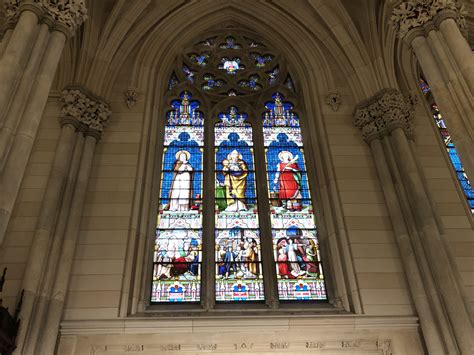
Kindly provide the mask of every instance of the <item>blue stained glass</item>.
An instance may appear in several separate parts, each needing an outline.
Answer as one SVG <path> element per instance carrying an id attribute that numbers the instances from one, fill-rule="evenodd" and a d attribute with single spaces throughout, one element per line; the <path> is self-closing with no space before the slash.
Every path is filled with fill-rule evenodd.
<path id="1" fill-rule="evenodd" d="M 248 80 L 242 80 L 237 83 L 242 87 L 250 89 L 256 91 L 261 89 L 262 87 L 258 82 L 260 81 L 260 77 L 257 75 L 251 75 Z"/>
<path id="2" fill-rule="evenodd" d="M 182 70 L 187 80 L 191 82 L 195 82 L 194 81 L 195 72 L 191 70 L 188 66 L 184 65 L 183 64 Z"/>
<path id="3" fill-rule="evenodd" d="M 273 100 L 265 103 L 266 110 L 262 118 L 268 185 L 268 192 L 270 201 L 271 223 L 273 236 L 274 258 L 277 274 L 278 291 L 280 300 L 327 300 L 326 290 L 320 257 L 318 240 L 306 169 L 299 119 L 293 111 L 293 104 L 284 101 L 282 93 L 277 92 L 272 96 Z"/>
<path id="4" fill-rule="evenodd" d="M 172 101 L 170 105 L 172 110 L 168 112 L 165 131 L 159 209 L 157 221 L 151 302 L 157 303 L 164 302 L 198 302 L 200 298 L 200 274 L 202 254 L 202 186 L 204 122 L 202 113 L 198 110 L 200 105 L 197 100 L 192 100 L 192 96 L 189 92 L 185 91 L 180 94 L 180 98 Z"/>
<path id="5" fill-rule="evenodd" d="M 204 53 L 200 54 L 196 53 L 191 53 L 190 55 L 189 53 L 189 58 L 195 63 L 200 66 L 205 67 L 207 64 L 208 60 L 210 56 L 208 53 Z"/>
<path id="6" fill-rule="evenodd" d="M 220 48 L 225 49 L 239 49 L 243 47 L 239 44 L 237 44 L 235 38 L 231 36 L 227 37 L 226 36 L 225 43 L 220 44 Z"/>
<path id="7" fill-rule="evenodd" d="M 205 74 L 203 78 L 204 79 L 204 83 L 202 86 L 203 89 L 207 91 L 210 91 L 216 89 L 214 88 L 222 87 L 224 84 L 225 86 L 225 81 L 224 81 L 220 79 L 216 79 L 214 75 L 210 74 Z"/>
<path id="8" fill-rule="evenodd" d="M 269 54 L 262 55 L 257 53 L 251 53 L 250 56 L 251 59 L 254 60 L 254 63 L 257 68 L 264 68 L 267 63 L 272 61 L 274 58 L 274 56 Z"/>
<path id="9" fill-rule="evenodd" d="M 239 112 L 237 107 L 231 106 L 227 111 L 218 115 L 219 121 L 215 126 L 216 195 L 215 199 L 216 215 L 216 300 L 229 302 L 244 301 L 260 301 L 264 299 L 263 284 L 263 276 L 261 270 L 261 263 L 260 240 L 258 228 L 257 203 L 253 152 L 252 126 L 247 122 L 248 114 Z"/>
<path id="10" fill-rule="evenodd" d="M 467 175 L 464 170 L 462 163 L 459 157 L 454 143 L 441 113 L 436 103 L 431 105 L 433 118 L 437 126 L 442 140 L 445 145 L 452 165 L 456 173 L 457 179 L 464 193 L 467 202 L 470 208 L 472 213 L 474 213 L 474 191 Z M 419 87 L 426 96 L 431 93 L 431 89 L 426 81 L 422 78 L 420 78 Z"/>

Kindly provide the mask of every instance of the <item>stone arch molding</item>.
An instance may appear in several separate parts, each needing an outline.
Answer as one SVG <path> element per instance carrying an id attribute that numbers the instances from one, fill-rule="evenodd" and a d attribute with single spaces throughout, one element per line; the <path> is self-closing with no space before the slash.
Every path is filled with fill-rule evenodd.
<path id="1" fill-rule="evenodd" d="M 172 16 L 154 28 L 143 42 L 137 52 L 130 84 L 144 94 L 145 110 L 140 153 L 130 230 L 120 308 L 120 316 L 141 313 L 147 309 L 151 276 L 151 256 L 158 191 L 158 186 L 154 183 L 159 172 L 159 160 L 163 134 L 166 86 L 180 52 L 195 40 L 206 37 L 206 33 L 230 26 L 238 32 L 240 28 L 254 33 L 257 40 L 261 39 L 281 53 L 286 59 L 300 93 L 300 99 L 304 104 L 305 128 L 307 136 L 308 165 L 313 165 L 313 170 L 318 172 L 317 180 L 316 203 L 321 206 L 319 222 L 321 226 L 321 242 L 326 252 L 326 273 L 329 277 L 328 288 L 330 303 L 337 309 L 362 314 L 360 298 L 349 246 L 333 172 L 322 116 L 323 101 L 327 91 L 335 83 L 326 50 L 335 55 L 342 72 L 349 74 L 351 66 L 335 42 L 331 41 L 324 44 L 301 24 L 273 8 L 267 9 L 268 14 L 264 17 L 256 2 L 251 15 L 230 2 L 227 7 L 217 6 L 213 10 L 199 5 L 183 9 L 184 13 Z M 357 87 L 364 93 L 363 85 L 352 81 L 351 90 Z M 204 309 L 213 306 L 204 303 Z M 281 27 L 278 23 L 287 24 Z"/>

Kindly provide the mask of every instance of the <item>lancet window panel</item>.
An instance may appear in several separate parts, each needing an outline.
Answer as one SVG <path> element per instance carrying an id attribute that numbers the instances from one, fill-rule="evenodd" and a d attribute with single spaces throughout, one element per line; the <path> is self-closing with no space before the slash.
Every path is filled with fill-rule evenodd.
<path id="1" fill-rule="evenodd" d="M 280 300 L 327 300 L 326 289 L 320 255 L 318 239 L 306 168 L 301 130 L 298 116 L 293 111 L 293 104 L 284 101 L 284 96 L 277 91 L 272 97 L 274 101 L 270 101 L 265 104 L 266 110 L 263 115 L 263 131 L 267 172 L 268 196 L 269 194 L 274 258 L 277 272 L 278 292 Z"/>
<path id="2" fill-rule="evenodd" d="M 171 102 L 171 109 L 168 113 L 164 136 L 163 158 L 159 204 L 159 212 L 157 217 L 151 302 L 155 303 L 168 302 L 199 302 L 201 286 L 202 240 L 202 201 L 203 177 L 204 121 L 203 115 L 199 110 L 199 101 L 192 100 L 192 96 L 189 92 L 183 91 L 179 98 Z"/>
<path id="3" fill-rule="evenodd" d="M 262 259 L 261 252 L 256 189 L 253 137 L 252 126 L 246 122 L 248 115 L 244 113 L 239 113 L 237 107 L 231 106 L 227 112 L 219 114 L 219 121 L 215 126 L 215 160 L 216 170 L 215 206 L 216 290 L 216 301 L 262 301 L 264 297 L 263 277 L 261 263 Z"/>
<path id="4" fill-rule="evenodd" d="M 455 172 L 458 182 L 465 197 L 467 203 L 472 213 L 474 213 L 474 191 L 468 176 L 465 171 L 456 149 L 455 144 L 450 134 L 444 118 L 437 104 L 432 100 L 429 102 L 434 122 L 438 130 L 440 136 L 448 154 L 452 166 Z M 425 79 L 421 78 L 420 77 L 419 86 L 426 98 L 431 97 L 431 88 Z"/>

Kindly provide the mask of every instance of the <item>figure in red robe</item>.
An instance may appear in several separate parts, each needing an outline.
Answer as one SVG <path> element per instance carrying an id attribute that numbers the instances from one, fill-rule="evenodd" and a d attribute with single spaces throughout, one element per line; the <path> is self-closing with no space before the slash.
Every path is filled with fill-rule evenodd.
<path id="1" fill-rule="evenodd" d="M 302 197 L 301 192 L 301 171 L 296 162 L 299 156 L 294 157 L 292 153 L 288 151 L 283 151 L 278 154 L 280 161 L 277 166 L 277 173 L 275 174 L 274 183 L 278 185 L 278 197 L 281 202 L 283 207 L 290 211 L 302 211 L 302 206 L 301 201 Z"/>

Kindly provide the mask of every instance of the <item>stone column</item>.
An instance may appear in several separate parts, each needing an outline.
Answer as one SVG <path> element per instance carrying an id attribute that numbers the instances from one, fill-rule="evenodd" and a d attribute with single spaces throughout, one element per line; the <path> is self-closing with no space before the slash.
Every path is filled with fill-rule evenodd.
<path id="1" fill-rule="evenodd" d="M 43 326 L 43 332 L 41 340 L 38 344 L 40 354 L 53 354 L 55 349 L 59 327 L 63 311 L 64 301 L 66 296 L 76 245 L 85 197 L 95 148 L 98 136 L 88 134 L 85 139 L 81 160 L 68 220 L 67 226 L 65 232 L 59 261 L 52 293 L 52 297 L 50 301 L 45 322 Z"/>
<path id="2" fill-rule="evenodd" d="M 445 39 L 445 42 L 448 46 L 461 72 L 467 83 L 472 94 L 474 94 L 474 54 L 465 38 L 461 32 L 458 22 L 458 12 L 450 10 L 452 11 L 444 11 L 435 17 L 435 23 Z"/>
<path id="3" fill-rule="evenodd" d="M 29 50 L 35 39 L 38 28 L 38 22 L 42 15 L 43 11 L 41 5 L 33 3 L 23 3 L 20 7 L 18 1 L 6 1 L 7 19 L 9 23 L 13 23 L 17 21 L 15 28 L 13 29 L 9 40 L 5 47 L 3 55 L 0 59 L 0 122 L 2 122 L 10 99 L 14 93 L 17 80 L 29 57 Z"/>
<path id="4" fill-rule="evenodd" d="M 442 112 L 457 148 L 460 157 L 468 176 L 474 176 L 474 104 L 472 86 L 474 85 L 472 75 L 474 64 L 473 56 L 469 50 L 467 42 L 462 36 L 460 29 L 465 28 L 465 23 L 462 9 L 457 7 L 454 0 L 413 0 L 405 1 L 393 9 L 392 21 L 399 37 L 403 39 L 407 45 L 411 46 L 430 85 L 435 99 Z"/>
<path id="5" fill-rule="evenodd" d="M 67 0 L 59 2 L 36 0 L 22 3 L 19 9 L 19 19 L 6 48 L 4 54 L 0 60 L 0 117 L 4 114 L 10 118 L 8 125 L 2 128 L 1 139 L 8 138 L 7 143 L 1 153 L 3 164 L 3 168 L 0 173 L 0 244 L 3 240 L 5 233 L 31 151 L 54 77 L 66 40 L 82 23 L 86 16 L 86 9 L 83 0 Z M 47 34 L 47 43 L 44 50 L 30 50 L 38 34 L 42 37 L 44 26 L 41 32 L 38 26 L 38 20 L 49 27 L 52 32 Z M 19 78 L 25 66 L 32 69 L 24 73 L 23 86 Z M 19 108 L 23 110 L 22 114 L 15 115 Z M 34 70 L 36 63 L 40 63 L 38 70 Z M 11 146 L 7 152 L 7 145 Z"/>
<path id="6" fill-rule="evenodd" d="M 390 93 L 383 92 L 371 100 L 360 105 L 354 113 L 354 124 L 361 129 L 364 139 L 370 146 L 377 171 L 387 205 L 403 263 L 406 277 L 410 288 L 412 298 L 419 317 L 422 330 L 429 354 L 446 354 L 445 349 L 437 322 L 430 306 L 430 301 L 426 292 L 422 276 L 404 217 L 399 197 L 395 188 L 392 176 L 395 175 L 390 170 L 388 162 L 389 158 L 384 150 L 382 143 L 383 137 L 389 133 L 386 117 L 382 113 L 381 107 Z M 400 122 L 407 130 L 411 128 L 411 121 Z"/>
<path id="7" fill-rule="evenodd" d="M 62 241 L 65 235 L 71 234 L 76 225 L 71 225 L 73 213 L 78 214 L 77 209 L 67 213 L 73 204 L 83 203 L 75 197 L 79 192 L 84 179 L 82 169 L 87 172 L 90 168 L 82 166 L 91 159 L 87 157 L 93 153 L 93 148 L 110 114 L 107 105 L 83 89 L 75 88 L 69 88 L 63 91 L 63 105 L 61 121 L 63 125 L 61 138 L 56 149 L 55 161 L 48 182 L 43 200 L 41 212 L 29 256 L 22 287 L 25 291 L 20 316 L 20 328 L 17 340 L 17 354 L 30 353 L 23 350 L 27 346 L 31 353 L 36 353 L 31 345 L 36 344 L 40 335 L 37 328 L 42 325 L 46 306 L 50 299 L 54 276 L 61 266 L 58 260 L 64 256 L 64 245 Z M 71 189 L 74 189 L 74 197 L 68 197 L 68 190 L 72 195 Z M 82 149 L 84 133 L 88 137 Z M 65 187 L 66 177 L 69 183 Z M 63 226 L 67 220 L 67 227 Z"/>
<path id="8" fill-rule="evenodd" d="M 435 275 L 436 291 L 447 314 L 448 322 L 439 313 L 431 313 L 431 317 L 437 318 L 437 324 L 450 323 L 454 342 L 463 354 L 468 354 L 471 348 L 471 336 L 472 330 L 468 312 L 463 301 L 463 297 L 453 276 L 457 274 L 442 243 L 442 236 L 435 218 L 435 214 L 433 210 L 408 139 L 412 139 L 414 102 L 393 89 L 383 91 L 376 95 L 372 104 L 363 106 L 364 110 L 360 108 L 356 113 L 356 122 L 362 129 L 363 133 L 366 137 L 383 134 L 388 135 L 388 141 L 396 159 L 395 163 L 400 172 L 401 182 L 406 190 L 409 205 L 414 217 L 417 235 L 420 235 L 423 253 L 418 248 L 400 249 L 401 253 L 415 253 L 417 259 L 421 262 L 425 253 L 430 269 L 429 273 L 420 276 L 421 282 Z M 418 270 L 414 269 L 410 260 L 404 260 L 408 280 L 422 327 L 427 310 L 418 304 L 425 296 L 419 299 L 420 294 L 417 285 L 409 274 L 418 273 L 424 269 L 418 263 Z M 393 202 L 393 193 L 387 194 L 385 178 L 381 178 L 392 221 L 398 216 L 396 204 L 401 202 Z M 374 157 L 379 173 L 382 177 L 381 149 L 376 145 L 370 147 L 375 150 Z M 428 342 L 439 352 L 439 346 L 428 336 L 433 336 L 433 329 L 427 329 L 426 325 L 423 331 L 428 347 Z M 403 220 L 397 219 L 394 228 L 398 238 L 406 232 L 406 226 L 400 231 L 400 224 Z M 390 159 L 392 155 L 387 153 L 383 160 Z M 411 245 L 417 245 L 418 241 L 412 240 Z M 399 174 L 395 171 L 391 171 L 393 177 Z M 398 195 L 400 201 L 405 197 Z M 444 343 L 451 343 L 450 339 Z M 426 293 L 432 292 L 431 288 Z"/>

